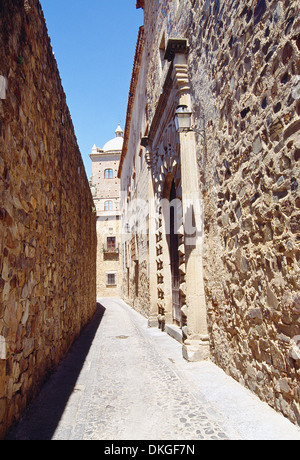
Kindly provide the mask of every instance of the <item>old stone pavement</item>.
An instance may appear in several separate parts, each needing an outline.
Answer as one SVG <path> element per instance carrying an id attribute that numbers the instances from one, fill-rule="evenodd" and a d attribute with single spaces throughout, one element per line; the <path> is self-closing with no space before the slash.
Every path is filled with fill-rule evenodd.
<path id="1" fill-rule="evenodd" d="M 23 419 L 8 436 L 9 440 L 199 440 L 300 440 L 300 429 L 262 402 L 256 396 L 229 377 L 211 362 L 189 363 L 182 358 L 181 345 L 167 334 L 155 328 L 148 328 L 146 319 L 134 311 L 120 299 L 99 299 L 98 309 L 93 319 L 73 346 L 69 354 L 45 385 L 34 403 L 30 406 Z"/>

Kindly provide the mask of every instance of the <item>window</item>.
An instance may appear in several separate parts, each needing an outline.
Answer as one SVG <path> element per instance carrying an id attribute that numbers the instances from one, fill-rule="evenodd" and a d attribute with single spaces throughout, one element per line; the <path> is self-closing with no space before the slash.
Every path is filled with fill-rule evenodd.
<path id="1" fill-rule="evenodd" d="M 107 237 L 107 250 L 115 250 L 116 248 L 116 238 L 114 237 Z"/>
<path id="2" fill-rule="evenodd" d="M 116 281 L 116 273 L 106 273 L 106 285 L 109 286 L 115 286 L 117 284 Z"/>
<path id="3" fill-rule="evenodd" d="M 112 211 L 113 209 L 113 202 L 111 201 L 105 201 L 104 208 L 105 211 Z"/>
<path id="4" fill-rule="evenodd" d="M 113 170 L 111 169 L 106 169 L 105 172 L 105 179 L 113 179 Z"/>
<path id="5" fill-rule="evenodd" d="M 103 244 L 103 253 L 106 254 L 119 254 L 119 245 L 117 245 L 116 238 L 117 237 L 107 237 L 106 239 L 106 243 Z"/>

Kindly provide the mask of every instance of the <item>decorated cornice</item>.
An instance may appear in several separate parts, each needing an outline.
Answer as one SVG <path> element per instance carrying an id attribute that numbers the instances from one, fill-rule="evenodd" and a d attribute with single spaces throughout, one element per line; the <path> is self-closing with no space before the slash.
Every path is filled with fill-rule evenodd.
<path id="1" fill-rule="evenodd" d="M 179 53 L 184 54 L 185 54 L 189 51 L 188 40 L 185 38 L 170 38 L 168 41 L 166 50 L 164 58 L 170 62 L 174 60 L 175 55 Z"/>

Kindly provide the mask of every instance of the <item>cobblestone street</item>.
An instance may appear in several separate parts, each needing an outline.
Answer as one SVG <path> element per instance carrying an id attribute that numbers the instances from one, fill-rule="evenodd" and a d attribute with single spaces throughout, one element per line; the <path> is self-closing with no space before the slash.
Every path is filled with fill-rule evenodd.
<path id="1" fill-rule="evenodd" d="M 165 440 L 288 439 L 300 439 L 300 430 L 226 375 L 212 363 L 187 363 L 181 356 L 181 345 L 166 334 L 155 328 L 147 328 L 147 320 L 128 307 L 124 302 L 116 299 L 101 299 L 101 305 L 92 321 L 74 345 L 70 353 L 44 387 L 19 424 L 7 438 L 14 440 Z"/>

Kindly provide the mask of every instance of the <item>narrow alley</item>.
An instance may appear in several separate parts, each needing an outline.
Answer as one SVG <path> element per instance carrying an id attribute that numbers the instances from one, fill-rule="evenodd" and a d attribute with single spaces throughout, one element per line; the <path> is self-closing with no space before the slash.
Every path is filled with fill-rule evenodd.
<path id="1" fill-rule="evenodd" d="M 300 429 L 262 402 L 254 395 L 225 374 L 211 362 L 189 363 L 183 359 L 181 345 L 165 333 L 156 328 L 148 328 L 147 320 L 119 299 L 100 299 L 96 314 L 74 345 L 67 357 L 44 386 L 35 402 L 30 406 L 20 422 L 8 436 L 8 440 L 226 440 L 277 440 L 300 440 Z"/>

